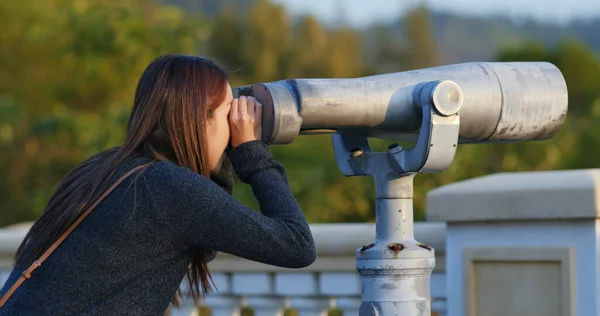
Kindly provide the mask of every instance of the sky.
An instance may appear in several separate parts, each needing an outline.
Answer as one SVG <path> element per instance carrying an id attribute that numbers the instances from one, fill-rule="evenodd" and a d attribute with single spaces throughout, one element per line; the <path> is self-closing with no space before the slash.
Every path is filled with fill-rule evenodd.
<path id="1" fill-rule="evenodd" d="M 538 20 L 561 23 L 576 19 L 594 17 L 600 17 L 600 0 L 465 0 L 421 0 L 430 7 L 435 10 L 471 15 L 493 15 L 500 14 L 515 17 L 530 17 Z M 337 8 L 342 7 L 345 12 L 345 18 L 347 22 L 355 26 L 365 26 L 377 21 L 381 22 L 393 20 L 402 14 L 409 6 L 419 3 L 419 0 L 273 0 L 282 4 L 293 14 L 302 14 L 309 13 L 324 21 L 335 21 Z"/>

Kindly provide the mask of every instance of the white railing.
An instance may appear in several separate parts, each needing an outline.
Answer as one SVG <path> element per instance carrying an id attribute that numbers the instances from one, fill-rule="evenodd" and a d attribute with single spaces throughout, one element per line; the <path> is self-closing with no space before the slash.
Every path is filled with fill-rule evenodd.
<path id="1" fill-rule="evenodd" d="M 357 315 L 361 300 L 361 284 L 359 275 L 355 268 L 355 250 L 375 240 L 375 225 L 371 223 L 361 224 L 343 224 L 312 224 L 311 228 L 317 247 L 317 259 L 311 266 L 301 269 L 284 269 L 258 263 L 221 253 L 209 265 L 217 290 L 206 298 L 206 304 L 215 316 L 222 315 L 239 315 L 242 309 L 251 308 L 257 316 L 282 315 L 284 310 L 296 310 L 298 316 L 325 315 L 329 310 L 336 309 L 343 312 L 344 316 Z M 445 249 L 445 225 L 441 223 L 415 223 L 415 239 L 434 248 L 436 252 L 436 266 L 431 277 L 432 312 L 445 316 L 446 302 Z M 0 284 L 4 283 L 10 271 L 14 254 L 29 225 L 0 229 Z M 185 301 L 181 309 L 172 309 L 167 312 L 171 315 L 198 315 L 190 301 Z"/>

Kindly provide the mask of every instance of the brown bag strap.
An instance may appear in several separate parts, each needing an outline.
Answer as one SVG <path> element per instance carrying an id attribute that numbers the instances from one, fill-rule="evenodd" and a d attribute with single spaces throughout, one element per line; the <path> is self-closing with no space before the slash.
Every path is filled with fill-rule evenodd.
<path id="1" fill-rule="evenodd" d="M 92 210 L 116 188 L 120 184 L 128 177 L 138 170 L 151 164 L 153 162 L 141 165 L 140 165 L 132 169 L 120 178 L 107 190 L 100 196 L 96 202 L 87 209 L 64 233 L 45 251 L 43 255 L 32 263 L 30 267 L 25 270 L 22 275 L 1 299 L 0 302 L 0 309 L 7 302 L 10 297 L 25 280 L 30 278 L 33 271 L 39 267 L 77 226 L 90 214 Z"/>

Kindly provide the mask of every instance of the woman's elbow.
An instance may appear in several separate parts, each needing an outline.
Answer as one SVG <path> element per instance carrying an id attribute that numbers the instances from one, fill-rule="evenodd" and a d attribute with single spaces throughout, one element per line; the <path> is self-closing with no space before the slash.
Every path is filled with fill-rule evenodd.
<path id="1" fill-rule="evenodd" d="M 303 268 L 307 267 L 311 265 L 315 262 L 317 256 L 316 252 L 316 248 L 314 242 L 310 242 L 302 246 L 301 251 L 297 251 L 289 263 L 289 268 Z"/>
<path id="2" fill-rule="evenodd" d="M 301 263 L 302 263 L 303 267 L 307 267 L 311 265 L 315 262 L 317 257 L 315 244 L 313 243 L 312 243 L 306 253 Z"/>
<path id="3" fill-rule="evenodd" d="M 282 245 L 283 255 L 281 264 L 285 267 L 288 268 L 298 269 L 307 267 L 311 265 L 315 262 L 317 256 L 316 251 L 316 246 L 311 232 L 309 228 L 296 231 L 295 234 Z"/>

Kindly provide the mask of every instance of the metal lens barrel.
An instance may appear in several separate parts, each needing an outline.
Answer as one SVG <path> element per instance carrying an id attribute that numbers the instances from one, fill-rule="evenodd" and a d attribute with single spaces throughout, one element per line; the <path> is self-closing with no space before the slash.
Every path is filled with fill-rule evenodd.
<path id="1" fill-rule="evenodd" d="M 428 82 L 442 80 L 452 80 L 462 89 L 463 97 L 461 110 L 460 143 L 541 140 L 550 138 L 558 132 L 565 120 L 568 106 L 568 93 L 564 78 L 557 67 L 547 62 L 473 62 L 350 79 L 292 79 L 241 87 L 234 89 L 234 96 L 253 94 L 263 105 L 263 133 L 265 142 L 273 144 L 289 144 L 299 135 L 311 133 L 333 133 L 340 128 L 352 128 L 366 136 L 402 140 L 415 140 L 421 123 L 421 113 L 417 102 L 419 87 Z"/>

